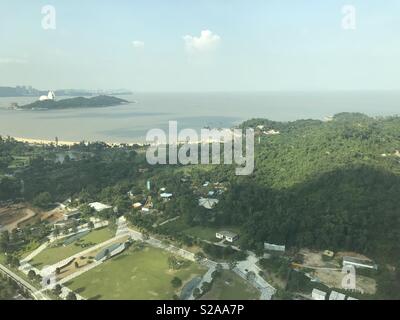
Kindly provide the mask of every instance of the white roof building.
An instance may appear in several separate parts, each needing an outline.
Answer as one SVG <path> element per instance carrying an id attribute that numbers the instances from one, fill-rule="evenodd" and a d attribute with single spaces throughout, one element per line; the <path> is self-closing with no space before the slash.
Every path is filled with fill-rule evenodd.
<path id="1" fill-rule="evenodd" d="M 53 91 L 49 91 L 47 96 L 44 95 L 39 97 L 39 101 L 55 100 L 55 93 Z"/>
<path id="2" fill-rule="evenodd" d="M 357 300 L 359 300 L 353 297 L 348 296 L 347 299 L 348 300 L 355 300 L 353 301 Z"/>
<path id="3" fill-rule="evenodd" d="M 266 250 L 277 251 L 284 252 L 285 250 L 285 245 L 279 245 L 267 243 L 265 241 L 264 245 L 264 249 Z"/>
<path id="4" fill-rule="evenodd" d="M 171 193 L 162 193 L 160 194 L 161 198 L 168 199 L 172 197 L 174 195 Z"/>
<path id="5" fill-rule="evenodd" d="M 199 201 L 199 206 L 201 206 L 209 210 L 213 209 L 218 203 L 219 201 L 218 199 L 208 198 L 200 198 Z"/>
<path id="6" fill-rule="evenodd" d="M 370 260 L 362 259 L 354 257 L 344 256 L 343 259 L 343 266 L 348 265 L 355 266 L 353 267 L 360 268 L 377 269 L 377 265 L 375 264 Z"/>
<path id="7" fill-rule="evenodd" d="M 345 300 L 345 296 L 346 297 L 344 294 L 334 291 L 332 291 L 329 297 L 329 300 Z"/>
<path id="8" fill-rule="evenodd" d="M 89 203 L 89 206 L 95 210 L 95 211 L 100 212 L 104 210 L 112 208 L 111 206 L 98 202 L 92 202 L 94 203 Z"/>
<path id="9" fill-rule="evenodd" d="M 220 231 L 216 233 L 216 238 L 221 239 L 221 240 L 224 239 L 228 241 L 229 242 L 233 242 L 239 238 L 238 234 L 235 233 L 230 231 Z"/>
<path id="10" fill-rule="evenodd" d="M 327 293 L 318 289 L 313 288 L 315 289 L 312 290 L 312 299 L 315 300 L 325 300 L 326 298 Z"/>
<path id="11" fill-rule="evenodd" d="M 133 204 L 133 208 L 139 208 L 143 205 L 139 202 L 137 202 Z"/>

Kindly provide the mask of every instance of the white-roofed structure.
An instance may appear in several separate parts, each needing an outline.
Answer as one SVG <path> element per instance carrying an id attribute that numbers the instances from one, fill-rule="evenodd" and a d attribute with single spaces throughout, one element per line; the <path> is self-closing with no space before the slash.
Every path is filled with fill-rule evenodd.
<path id="1" fill-rule="evenodd" d="M 161 198 L 168 199 L 172 197 L 174 195 L 171 193 L 162 193 L 160 194 Z"/>
<path id="2" fill-rule="evenodd" d="M 274 251 L 285 252 L 285 245 L 280 245 L 268 243 L 265 242 L 264 245 L 264 249 L 267 250 Z"/>
<path id="3" fill-rule="evenodd" d="M 312 291 L 312 299 L 315 300 L 326 300 L 326 297 L 327 293 L 318 289 L 314 288 Z"/>
<path id="4" fill-rule="evenodd" d="M 357 268 L 361 268 L 376 269 L 378 268 L 377 265 L 373 263 L 373 261 L 365 259 L 361 259 L 356 257 L 344 256 L 343 259 L 343 266 L 347 265 L 351 265 Z"/>
<path id="5" fill-rule="evenodd" d="M 235 233 L 230 231 L 220 231 L 216 233 L 216 238 L 223 240 L 222 239 L 228 240 L 227 241 L 232 243 L 233 242 L 239 238 L 238 234 Z"/>
<path id="6" fill-rule="evenodd" d="M 329 300 L 345 300 L 345 296 L 346 297 L 344 294 L 334 291 L 332 291 L 329 297 Z"/>
<path id="7" fill-rule="evenodd" d="M 208 198 L 200 198 L 199 201 L 199 206 L 201 206 L 209 210 L 213 209 L 218 203 L 219 201 L 218 199 Z"/>
<path id="8" fill-rule="evenodd" d="M 111 209 L 112 207 L 108 205 L 98 202 L 92 202 L 94 203 L 89 203 L 89 206 L 95 210 L 95 211 L 100 212 L 107 209 Z"/>
<path id="9" fill-rule="evenodd" d="M 347 299 L 348 300 L 355 300 L 353 301 L 357 300 L 359 300 L 353 297 L 348 296 Z"/>
<path id="10" fill-rule="evenodd" d="M 39 97 L 39 101 L 55 100 L 55 93 L 53 91 L 49 91 L 47 96 L 45 95 Z"/>

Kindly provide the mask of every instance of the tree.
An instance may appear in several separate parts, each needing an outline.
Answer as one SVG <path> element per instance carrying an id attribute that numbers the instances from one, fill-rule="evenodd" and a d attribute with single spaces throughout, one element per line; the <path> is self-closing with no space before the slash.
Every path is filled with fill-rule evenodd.
<path id="1" fill-rule="evenodd" d="M 256 277 L 256 275 L 253 271 L 249 271 L 246 275 L 247 280 L 250 281 L 254 281 Z"/>
<path id="2" fill-rule="evenodd" d="M 202 293 L 203 295 L 207 292 L 211 290 L 212 286 L 212 284 L 208 282 L 203 282 L 202 286 L 201 287 Z"/>
<path id="3" fill-rule="evenodd" d="M 38 194 L 33 200 L 32 202 L 34 206 L 36 206 L 40 208 L 46 209 L 50 206 L 52 202 L 52 198 L 49 192 L 45 192 Z"/>
<path id="4" fill-rule="evenodd" d="M 202 252 L 198 252 L 195 254 L 195 258 L 196 262 L 199 262 L 203 260 L 204 258 L 205 260 L 205 256 Z"/>
<path id="5" fill-rule="evenodd" d="M 77 300 L 76 294 L 71 291 L 67 294 L 66 300 Z"/>
<path id="6" fill-rule="evenodd" d="M 178 288 L 182 286 L 182 280 L 178 277 L 174 277 L 171 281 L 171 283 L 174 288 Z"/>
<path id="7" fill-rule="evenodd" d="M 29 279 L 32 280 L 36 277 L 36 274 L 34 270 L 29 270 L 28 274 L 27 274 Z"/>
<path id="8" fill-rule="evenodd" d="M 232 260 L 232 261 L 229 262 L 229 269 L 232 270 L 236 268 L 237 266 L 237 261 Z"/>
<path id="9" fill-rule="evenodd" d="M 59 295 L 62 293 L 62 288 L 60 284 L 57 284 L 53 289 L 53 293 L 58 296 Z"/>
<path id="10" fill-rule="evenodd" d="M 169 256 L 168 259 L 168 265 L 170 269 L 175 270 L 179 268 L 179 264 L 178 259 L 174 256 Z"/>
<path id="11" fill-rule="evenodd" d="M 195 288 L 193 292 L 193 296 L 196 300 L 197 299 L 201 297 L 201 290 L 199 288 Z"/>

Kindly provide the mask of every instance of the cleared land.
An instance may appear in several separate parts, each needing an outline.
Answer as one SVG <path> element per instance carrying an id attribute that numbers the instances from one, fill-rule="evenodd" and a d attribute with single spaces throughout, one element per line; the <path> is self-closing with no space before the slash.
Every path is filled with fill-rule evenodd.
<path id="1" fill-rule="evenodd" d="M 253 287 L 248 284 L 245 280 L 241 278 L 232 271 L 224 270 L 219 278 L 215 279 L 212 286 L 212 289 L 203 296 L 200 300 L 255 300 L 260 298 L 260 292 Z"/>
<path id="2" fill-rule="evenodd" d="M 0 225 L 2 225 L 5 230 L 11 231 L 14 229 L 18 228 L 20 224 L 33 218 L 37 214 L 33 210 L 23 205 L 18 204 L 0 208 Z"/>
<path id="3" fill-rule="evenodd" d="M 91 247 L 107 240 L 113 237 L 114 235 L 108 228 L 101 229 L 92 231 L 87 235 L 76 241 L 68 245 L 63 246 L 65 239 L 60 240 L 56 242 L 36 256 L 30 263 L 33 266 L 40 269 L 44 266 L 53 264 L 69 257 Z"/>
<path id="4" fill-rule="evenodd" d="M 213 227 L 199 226 L 191 227 L 186 224 L 180 219 L 169 223 L 165 225 L 160 227 L 161 229 L 165 228 L 170 230 L 174 230 L 176 232 L 181 232 L 189 236 L 193 236 L 203 240 L 211 241 L 215 242 L 219 242 L 221 240 L 216 238 L 216 233 L 223 230 L 228 230 L 240 234 L 240 229 L 237 227 L 228 226 L 220 227 Z"/>
<path id="5" fill-rule="evenodd" d="M 187 261 L 187 265 L 178 270 L 169 270 L 168 259 L 170 254 L 160 249 L 150 247 L 146 247 L 140 250 L 134 250 L 130 249 L 125 253 L 109 260 L 97 267 L 87 272 L 76 278 L 67 284 L 72 290 L 89 299 L 106 299 L 113 300 L 117 299 L 128 300 L 137 300 L 172 299 L 174 294 L 179 294 L 180 289 L 173 289 L 171 281 L 175 276 L 180 278 L 184 283 L 194 277 L 202 274 L 206 271 L 197 264 Z"/>

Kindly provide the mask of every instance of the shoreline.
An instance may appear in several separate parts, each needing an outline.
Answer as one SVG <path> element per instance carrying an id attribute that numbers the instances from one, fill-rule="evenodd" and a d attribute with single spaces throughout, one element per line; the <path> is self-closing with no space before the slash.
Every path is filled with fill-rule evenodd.
<path id="1" fill-rule="evenodd" d="M 79 141 L 71 141 L 59 140 L 58 142 L 58 146 L 71 146 L 79 144 L 83 141 L 86 145 L 88 143 L 103 142 L 109 146 L 116 146 L 127 145 L 132 146 L 134 145 L 145 146 L 146 144 L 142 142 L 122 143 L 113 142 L 95 141 L 85 141 L 87 140 Z M 44 139 L 28 138 L 20 137 L 8 136 L 11 138 L 15 140 L 15 141 L 36 145 L 51 145 L 51 144 L 55 145 L 57 141 L 53 140 Z M 5 137 L 9 137 L 7 136 L 2 136 Z"/>
<path id="2" fill-rule="evenodd" d="M 69 147 L 80 144 L 83 141 L 86 145 L 89 143 L 101 142 L 111 147 L 116 147 L 124 145 L 132 146 L 136 145 L 141 147 L 159 145 L 165 145 L 161 143 L 155 145 L 154 142 L 133 142 L 129 143 L 119 142 L 110 142 L 98 140 L 94 141 L 89 141 L 85 140 L 79 141 L 73 141 L 59 140 L 57 144 L 59 146 L 65 146 Z M 54 140 L 43 139 L 31 138 L 18 137 L 7 135 L 0 135 L 4 138 L 10 137 L 10 138 L 15 140 L 15 141 L 29 144 L 34 145 L 56 145 L 56 141 Z M 217 143 L 222 143 L 222 140 L 217 140 L 207 139 L 207 141 L 199 140 L 194 141 L 190 141 L 189 144 Z M 178 141 L 177 143 L 180 145 L 185 143 L 187 141 Z M 166 145 L 170 144 L 168 141 Z"/>

